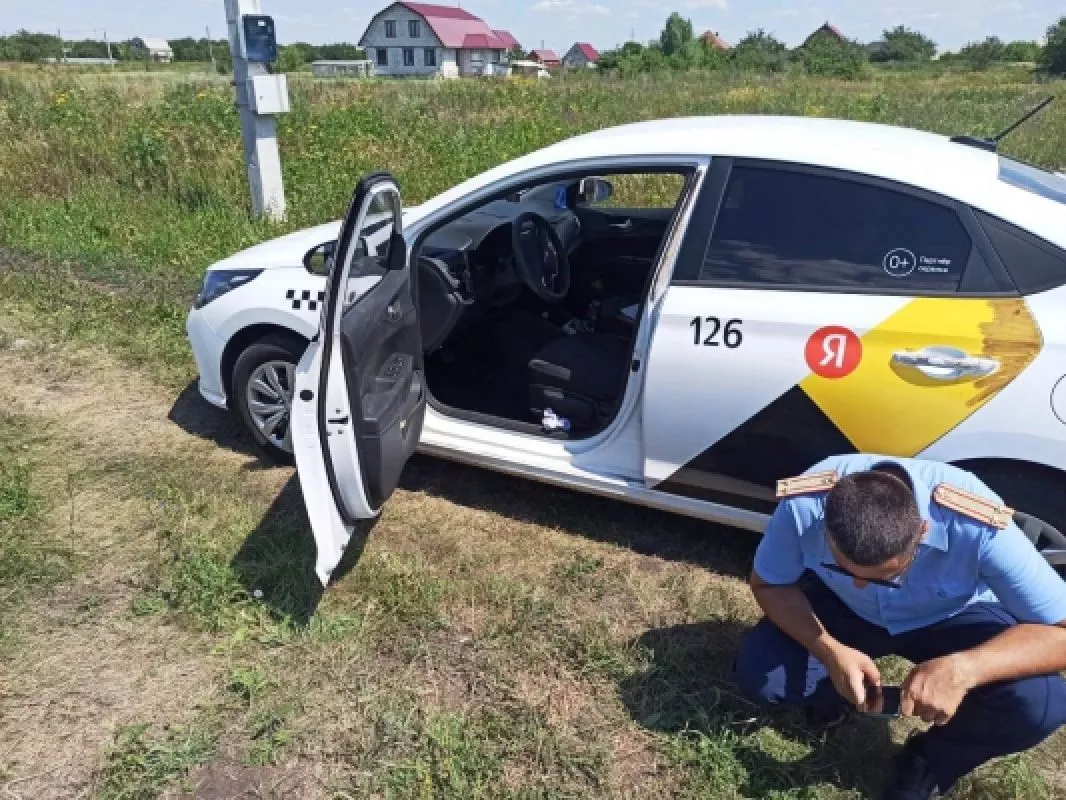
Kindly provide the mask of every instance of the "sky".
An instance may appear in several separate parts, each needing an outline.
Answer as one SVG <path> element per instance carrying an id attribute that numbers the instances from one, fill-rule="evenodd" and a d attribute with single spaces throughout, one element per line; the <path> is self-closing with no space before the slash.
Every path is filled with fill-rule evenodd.
<path id="1" fill-rule="evenodd" d="M 903 24 L 927 34 L 943 49 L 951 50 L 993 34 L 1005 40 L 1039 39 L 1066 10 L 1061 0 L 752 0 L 463 0 L 461 6 L 485 19 L 491 27 L 511 30 L 527 50 L 544 45 L 564 53 L 575 40 L 588 41 L 603 50 L 635 37 L 639 42 L 657 38 L 666 18 L 674 9 L 691 19 L 697 32 L 712 30 L 734 43 L 747 32 L 761 27 L 793 47 L 824 22 L 829 20 L 848 36 L 865 42 L 877 39 L 885 28 Z M 201 37 L 209 27 L 213 38 L 225 38 L 224 0 L 0 0 L 0 34 L 24 28 L 32 31 L 61 32 L 64 38 L 102 38 L 105 30 L 112 42 L 136 36 Z M 358 40 L 373 14 L 387 6 L 389 0 L 261 0 L 261 11 L 276 19 L 279 41 L 322 43 Z"/>

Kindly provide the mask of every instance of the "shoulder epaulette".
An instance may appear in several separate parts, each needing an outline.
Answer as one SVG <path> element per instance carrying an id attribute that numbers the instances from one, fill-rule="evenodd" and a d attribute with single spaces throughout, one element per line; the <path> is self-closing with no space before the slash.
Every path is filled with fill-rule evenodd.
<path id="1" fill-rule="evenodd" d="M 813 473 L 777 480 L 776 497 L 782 499 L 790 497 L 827 491 L 833 487 L 839 479 L 837 471 L 827 471 L 823 472 Z"/>
<path id="2" fill-rule="evenodd" d="M 933 501 L 960 514 L 998 529 L 1006 528 L 1013 518 L 1014 510 L 1007 506 L 957 488 L 948 484 L 941 483 L 933 490 Z"/>

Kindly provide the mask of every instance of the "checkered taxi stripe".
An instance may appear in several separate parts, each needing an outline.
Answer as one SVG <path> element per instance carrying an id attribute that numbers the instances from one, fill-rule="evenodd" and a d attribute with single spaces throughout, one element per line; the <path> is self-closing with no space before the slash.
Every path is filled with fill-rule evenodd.
<path id="1" fill-rule="evenodd" d="M 292 302 L 292 307 L 295 311 L 304 308 L 312 312 L 317 311 L 319 306 L 324 300 L 324 292 L 320 291 L 312 298 L 313 292 L 309 290 L 303 290 L 297 297 L 297 290 L 291 289 L 286 292 L 286 298 Z"/>

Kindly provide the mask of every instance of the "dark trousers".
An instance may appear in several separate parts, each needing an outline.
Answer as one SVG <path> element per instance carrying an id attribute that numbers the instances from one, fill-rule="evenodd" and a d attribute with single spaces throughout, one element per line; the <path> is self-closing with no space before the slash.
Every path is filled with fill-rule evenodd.
<path id="1" fill-rule="evenodd" d="M 932 727 L 923 737 L 923 746 L 942 794 L 947 792 L 959 778 L 993 758 L 1033 748 L 1066 722 L 1066 682 L 1056 674 L 985 685 L 969 692 L 948 725 Z M 999 604 L 975 604 L 952 618 L 928 627 L 893 636 L 886 630 L 859 617 L 819 580 L 813 579 L 802 584 L 816 615 L 833 638 L 876 659 L 891 654 L 919 663 L 979 646 L 1016 623 L 1016 619 Z M 762 704 L 800 703 L 830 709 L 845 702 L 835 690 L 824 666 L 766 618 L 742 637 L 733 674 L 743 694 Z"/>

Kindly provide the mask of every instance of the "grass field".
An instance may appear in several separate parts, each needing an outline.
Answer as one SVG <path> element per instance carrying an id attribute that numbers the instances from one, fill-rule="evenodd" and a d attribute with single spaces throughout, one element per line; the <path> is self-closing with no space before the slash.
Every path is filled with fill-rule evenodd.
<path id="1" fill-rule="evenodd" d="M 0 72 L 0 386 L 0 797 L 381 797 L 385 798 L 764 797 L 821 800 L 875 796 L 906 726 L 869 722 L 819 738 L 790 715 L 763 715 L 736 696 L 727 675 L 738 635 L 758 617 L 744 581 L 756 543 L 749 535 L 427 459 L 415 459 L 381 520 L 362 532 L 340 580 L 323 594 L 312 573 L 312 546 L 293 471 L 261 463 L 226 416 L 200 403 L 182 327 L 186 307 L 209 261 L 284 230 L 338 217 L 358 175 L 372 168 L 392 169 L 412 203 L 488 166 L 576 132 L 622 121 L 677 114 L 767 111 L 874 119 L 946 132 L 990 133 L 1059 85 L 1033 86 L 1023 72 L 929 76 L 882 76 L 862 82 L 672 75 L 628 82 L 319 84 L 300 78 L 280 130 L 291 215 L 281 227 L 248 221 L 235 112 L 224 80 L 157 73 L 105 75 L 23 69 Z M 1035 752 L 989 766 L 965 783 L 958 796 L 996 800 L 1066 796 L 1062 735 Z M 1066 108 L 1054 108 L 1010 140 L 1008 152 L 1048 166 L 1066 166 Z"/>

